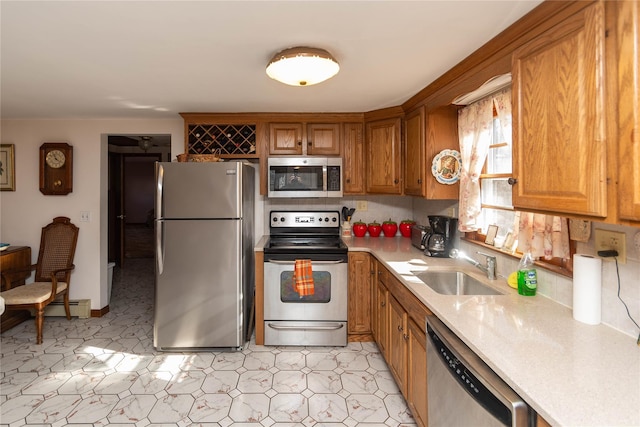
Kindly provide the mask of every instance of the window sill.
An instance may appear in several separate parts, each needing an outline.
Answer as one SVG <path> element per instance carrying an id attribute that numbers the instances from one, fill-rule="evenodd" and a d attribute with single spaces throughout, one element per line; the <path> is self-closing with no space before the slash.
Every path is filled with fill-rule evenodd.
<path id="1" fill-rule="evenodd" d="M 563 266 L 549 263 L 544 261 L 536 260 L 534 264 L 538 267 L 569 278 L 573 278 L 573 271 Z M 486 244 L 482 241 L 476 240 L 470 237 L 465 236 L 460 238 L 461 240 L 481 247 L 484 249 L 495 251 L 503 255 L 509 256 L 515 259 L 519 260 L 522 255 L 518 253 L 513 253 L 499 249 L 491 245 Z M 479 234 L 475 234 L 479 238 L 483 236 Z"/>

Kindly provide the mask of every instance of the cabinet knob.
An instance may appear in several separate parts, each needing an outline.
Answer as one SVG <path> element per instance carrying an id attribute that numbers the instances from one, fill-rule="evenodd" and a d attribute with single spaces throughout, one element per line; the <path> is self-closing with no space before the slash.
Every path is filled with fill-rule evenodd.
<path id="1" fill-rule="evenodd" d="M 309 148 L 310 147 L 312 146 L 312 142 L 310 140 L 308 143 Z"/>
<path id="2" fill-rule="evenodd" d="M 422 179 L 418 179 L 417 182 L 419 184 L 423 183 L 422 182 Z"/>
<path id="3" fill-rule="evenodd" d="M 399 182 L 398 178 L 397 180 L 396 178 L 394 181 L 394 184 L 398 184 Z"/>
<path id="4" fill-rule="evenodd" d="M 384 307 L 385 307 L 386 303 L 383 301 L 382 303 L 381 301 L 381 306 Z"/>
<path id="5" fill-rule="evenodd" d="M 352 181 L 350 179 L 346 179 L 346 182 L 349 183 Z"/>
<path id="6" fill-rule="evenodd" d="M 298 141 L 297 144 L 299 146 L 303 145 L 302 144 L 302 141 Z"/>
<path id="7" fill-rule="evenodd" d="M 513 185 L 517 184 L 518 180 L 515 178 L 508 178 L 507 182 L 508 184 L 513 186 Z"/>
<path id="8" fill-rule="evenodd" d="M 403 334 L 403 338 L 406 340 L 408 340 L 409 337 L 408 334 Z"/>
<path id="9" fill-rule="evenodd" d="M 398 331 L 402 331 L 403 329 L 401 325 L 398 325 L 397 327 Z"/>

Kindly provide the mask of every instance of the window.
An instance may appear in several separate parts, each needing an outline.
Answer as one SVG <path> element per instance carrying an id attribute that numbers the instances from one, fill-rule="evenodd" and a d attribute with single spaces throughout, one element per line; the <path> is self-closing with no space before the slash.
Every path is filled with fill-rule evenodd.
<path id="1" fill-rule="evenodd" d="M 493 224 L 498 226 L 497 242 L 503 242 L 509 232 L 513 233 L 514 218 L 515 214 L 512 203 L 512 188 L 508 181 L 512 173 L 512 149 L 510 139 L 504 137 L 500 121 L 494 109 L 492 140 L 488 151 L 487 158 L 480 177 L 481 211 L 478 221 L 482 234 L 486 234 L 488 227 Z"/>
<path id="2" fill-rule="evenodd" d="M 484 244 L 489 226 L 498 226 L 498 231 L 495 240 L 495 248 L 514 255 L 519 258 L 522 254 L 516 249 L 518 236 L 518 226 L 515 222 L 516 216 L 512 200 L 512 186 L 507 182 L 512 176 L 512 147 L 510 135 L 505 135 L 503 129 L 509 132 L 511 128 L 510 115 L 498 115 L 494 104 L 491 136 L 485 162 L 479 175 L 480 195 L 480 213 L 475 223 L 478 230 L 474 232 L 467 232 L 465 236 L 466 240 Z M 572 266 L 571 259 L 554 258 L 550 259 L 540 259 L 535 263 L 541 267 L 571 277 L 572 273 Z M 575 243 L 569 242 L 569 249 L 571 258 L 575 252 Z M 560 218 L 568 226 L 567 218 Z M 500 122 L 501 117 L 506 123 Z"/>

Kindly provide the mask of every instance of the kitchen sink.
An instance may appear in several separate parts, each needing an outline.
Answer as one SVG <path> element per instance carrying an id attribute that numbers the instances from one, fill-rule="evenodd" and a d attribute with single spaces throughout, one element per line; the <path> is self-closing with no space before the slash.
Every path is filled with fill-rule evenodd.
<path id="1" fill-rule="evenodd" d="M 465 273 L 457 271 L 436 272 L 430 271 L 419 272 L 413 272 L 414 276 L 438 293 L 446 295 L 503 295 L 503 293 L 496 290 Z"/>

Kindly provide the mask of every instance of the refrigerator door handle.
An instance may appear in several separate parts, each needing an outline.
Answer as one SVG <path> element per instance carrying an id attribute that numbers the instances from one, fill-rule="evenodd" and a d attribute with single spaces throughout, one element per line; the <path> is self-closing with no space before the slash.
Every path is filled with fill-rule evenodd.
<path id="1" fill-rule="evenodd" d="M 164 262 L 164 220 L 159 220 L 155 222 L 156 238 L 156 255 L 158 275 L 162 274 L 163 270 Z"/>
<path id="2" fill-rule="evenodd" d="M 164 169 L 161 164 L 157 163 L 157 170 L 156 195 L 155 218 L 163 218 L 163 213 L 162 209 L 163 205 L 163 191 L 164 173 Z"/>

